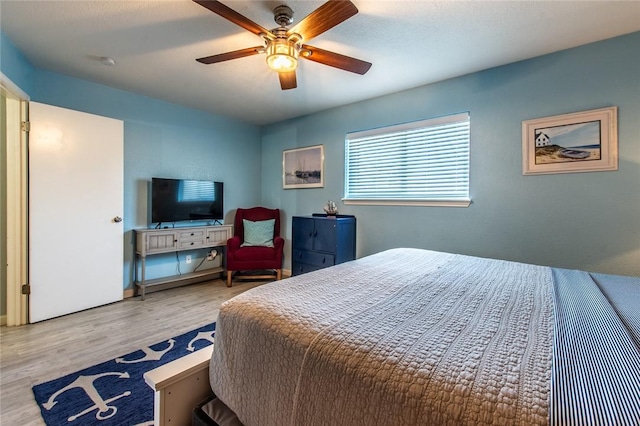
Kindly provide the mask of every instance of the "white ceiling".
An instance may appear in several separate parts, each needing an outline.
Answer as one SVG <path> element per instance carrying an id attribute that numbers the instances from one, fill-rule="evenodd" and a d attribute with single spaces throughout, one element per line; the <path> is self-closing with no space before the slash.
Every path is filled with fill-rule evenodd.
<path id="1" fill-rule="evenodd" d="M 101 1 L 14 1 L 0 0 L 0 29 L 24 54 L 34 66 L 259 125 L 270 123 L 382 95 L 640 30 L 640 1 L 438 1 L 352 0 L 359 10 L 357 15 L 310 41 L 311 45 L 371 62 L 373 66 L 366 75 L 362 76 L 301 59 L 297 74 L 298 88 L 282 92 L 276 73 L 267 69 L 264 54 L 210 65 L 197 64 L 195 58 L 260 45 L 258 37 L 189 0 Z M 265 28 L 276 28 L 271 9 L 283 3 L 294 9 L 294 24 L 325 2 L 321 0 L 243 1 L 223 0 L 225 4 Z M 109 67 L 101 64 L 99 58 L 104 56 L 114 57 L 117 65 Z"/>

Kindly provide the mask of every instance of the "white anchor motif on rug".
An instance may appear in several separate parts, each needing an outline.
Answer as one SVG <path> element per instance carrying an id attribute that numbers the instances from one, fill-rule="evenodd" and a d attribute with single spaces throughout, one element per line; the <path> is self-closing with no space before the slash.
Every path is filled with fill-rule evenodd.
<path id="1" fill-rule="evenodd" d="M 194 343 L 199 340 L 206 340 L 212 343 L 214 343 L 214 337 L 215 331 L 207 331 L 205 332 L 198 332 L 198 333 L 188 344 L 186 349 L 189 351 L 193 352 L 195 350 Z"/>
<path id="2" fill-rule="evenodd" d="M 56 397 L 70 389 L 77 388 L 82 388 L 95 405 L 93 405 L 77 414 L 70 416 L 67 421 L 72 422 L 81 416 L 97 409 L 96 415 L 96 419 L 103 420 L 113 417 L 117 412 L 117 407 L 108 405 L 110 403 L 123 397 L 131 395 L 131 391 L 126 391 L 121 394 L 105 400 L 100 395 L 94 385 L 95 380 L 102 377 L 113 375 L 126 379 L 130 377 L 127 372 L 122 373 L 118 372 L 109 372 L 88 376 L 79 376 L 73 382 L 51 395 L 48 401 L 41 405 L 47 410 L 51 410 L 57 404 Z"/>
<path id="3" fill-rule="evenodd" d="M 176 340 L 172 339 L 167 340 L 168 346 L 167 348 L 161 351 L 157 351 L 149 347 L 142 348 L 141 351 L 143 351 L 145 355 L 141 358 L 130 360 L 126 360 L 123 358 L 116 358 L 115 361 L 117 363 L 130 363 L 130 364 L 142 362 L 153 361 L 158 361 L 168 352 L 174 347 Z"/>

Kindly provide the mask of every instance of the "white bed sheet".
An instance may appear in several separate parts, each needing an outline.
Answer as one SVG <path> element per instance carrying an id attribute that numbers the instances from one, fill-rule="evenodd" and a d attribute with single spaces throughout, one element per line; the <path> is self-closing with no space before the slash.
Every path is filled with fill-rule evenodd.
<path id="1" fill-rule="evenodd" d="M 552 275 L 551 268 L 414 249 L 394 249 L 354 261 L 262 286 L 247 292 L 225 303 L 220 310 L 214 352 L 210 367 L 210 381 L 214 393 L 236 413 L 245 426 L 320 425 L 356 425 L 481 424 L 548 424 L 553 331 Z"/>

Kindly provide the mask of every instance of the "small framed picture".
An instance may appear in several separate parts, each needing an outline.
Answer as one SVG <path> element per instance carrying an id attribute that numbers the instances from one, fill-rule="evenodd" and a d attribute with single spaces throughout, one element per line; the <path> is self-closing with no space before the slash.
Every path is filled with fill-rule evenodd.
<path id="1" fill-rule="evenodd" d="M 287 189 L 324 187 L 324 145 L 317 145 L 308 147 L 288 150 L 283 151 L 283 188 Z"/>
<path id="2" fill-rule="evenodd" d="M 523 160 L 523 175 L 538 174 L 567 173 L 618 170 L 617 115 L 617 107 L 605 108 L 523 121 L 522 126 Z"/>

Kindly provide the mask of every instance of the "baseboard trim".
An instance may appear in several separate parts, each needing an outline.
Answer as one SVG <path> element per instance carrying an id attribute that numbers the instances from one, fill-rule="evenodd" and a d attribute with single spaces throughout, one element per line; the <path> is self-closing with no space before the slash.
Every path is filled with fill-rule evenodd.
<path id="1" fill-rule="evenodd" d="M 123 293 L 123 297 L 124 299 L 134 297 L 135 295 L 135 290 L 133 289 L 125 289 Z"/>
<path id="2" fill-rule="evenodd" d="M 282 274 L 284 278 L 286 278 L 291 277 L 292 273 L 291 274 L 291 270 L 286 269 L 282 269 Z"/>

